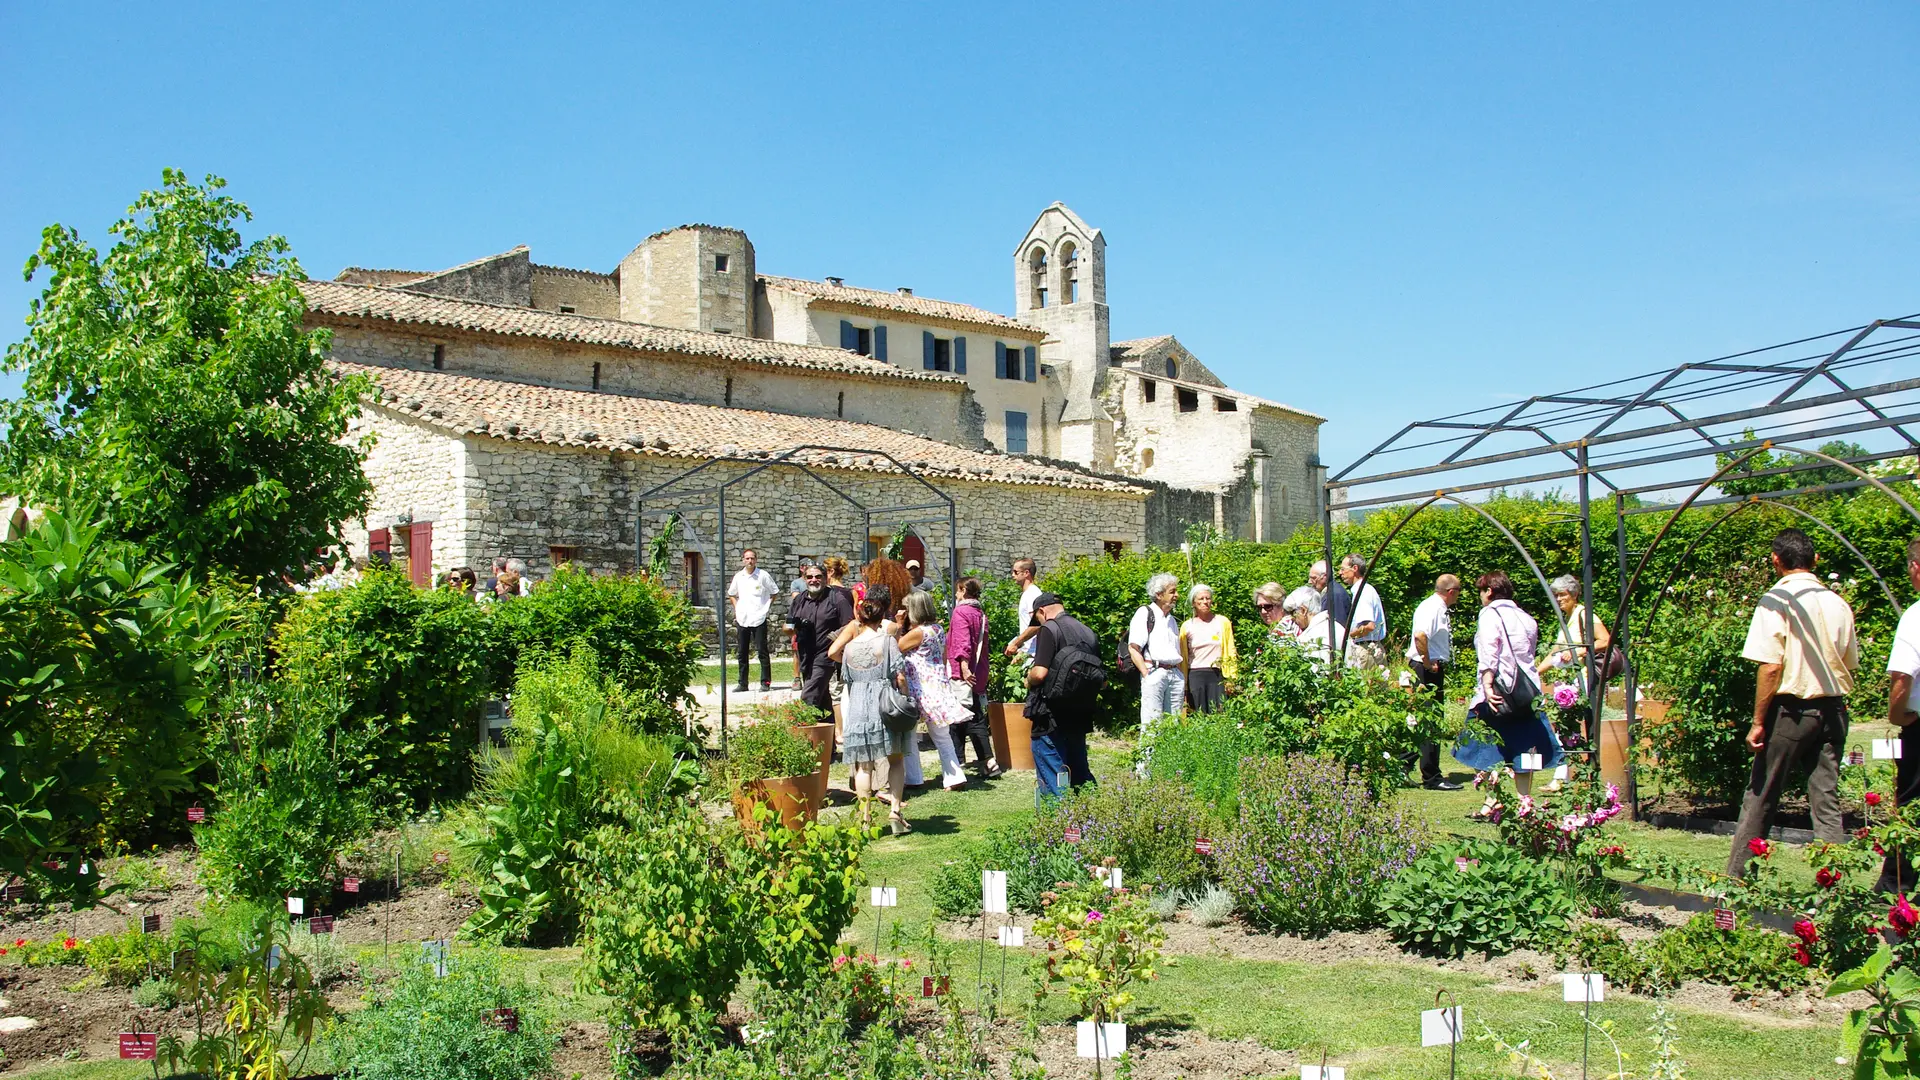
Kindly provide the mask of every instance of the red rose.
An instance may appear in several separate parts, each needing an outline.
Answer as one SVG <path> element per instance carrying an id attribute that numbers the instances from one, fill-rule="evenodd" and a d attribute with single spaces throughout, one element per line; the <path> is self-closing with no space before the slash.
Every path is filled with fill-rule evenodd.
<path id="1" fill-rule="evenodd" d="M 1801 919 L 1796 922 L 1793 929 L 1795 936 L 1802 942 L 1809 946 L 1816 942 L 1819 938 L 1817 927 L 1811 920 Z"/>
<path id="2" fill-rule="evenodd" d="M 1843 875 L 1838 871 L 1829 867 L 1824 867 L 1816 872 L 1816 882 L 1822 889 L 1831 889 L 1841 882 Z"/>
<path id="3" fill-rule="evenodd" d="M 1920 922 L 1920 914 L 1910 904 L 1905 895 L 1900 895 L 1893 906 L 1889 910 L 1888 916 L 1889 926 L 1903 937 L 1907 937 Z"/>
<path id="4" fill-rule="evenodd" d="M 1812 966 L 1813 958 L 1805 945 L 1797 942 L 1794 946 L 1794 958 L 1801 966 L 1806 967 Z"/>
<path id="5" fill-rule="evenodd" d="M 1771 845 L 1766 839 L 1757 837 L 1749 840 L 1748 846 L 1751 853 L 1764 859 L 1770 857 Z"/>
<path id="6" fill-rule="evenodd" d="M 1864 796 L 1864 801 L 1867 806 L 1879 806 L 1882 800 L 1882 797 L 1879 792 L 1867 791 Z"/>
<path id="7" fill-rule="evenodd" d="M 1870 828 L 1863 826 L 1854 833 L 1855 839 L 1864 840 L 1868 838 L 1870 834 Z"/>

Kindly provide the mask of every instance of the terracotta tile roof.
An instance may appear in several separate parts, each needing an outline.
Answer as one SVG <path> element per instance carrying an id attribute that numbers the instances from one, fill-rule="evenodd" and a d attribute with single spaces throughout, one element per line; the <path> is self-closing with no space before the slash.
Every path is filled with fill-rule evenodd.
<path id="1" fill-rule="evenodd" d="M 362 285 L 398 286 L 418 281 L 435 275 L 433 271 L 419 271 L 354 267 L 346 267 L 333 280 L 340 283 Z"/>
<path id="2" fill-rule="evenodd" d="M 333 370 L 371 375 L 379 386 L 371 397 L 394 414 L 449 433 L 685 459 L 721 456 L 764 457 L 796 445 L 814 444 L 882 451 L 932 477 L 1107 491 L 1144 496 L 1143 488 L 1028 459 L 971 450 L 871 424 L 666 401 L 607 393 L 562 389 L 454 373 L 383 367 L 330 360 Z M 854 454 L 813 454 L 811 463 L 864 471 L 890 471 L 884 459 Z"/>
<path id="3" fill-rule="evenodd" d="M 643 352 L 681 355 L 832 372 L 881 379 L 941 382 L 964 385 L 960 376 L 886 364 L 838 348 L 783 343 L 757 338 L 682 330 L 625 321 L 430 295 L 394 288 L 315 281 L 300 282 L 311 315 L 372 320 L 613 347 Z"/>
<path id="4" fill-rule="evenodd" d="M 1119 361 L 1129 360 L 1150 355 L 1153 351 L 1175 341 L 1174 335 L 1169 334 L 1143 338 L 1112 342 L 1110 348 L 1112 359 Z"/>
<path id="5" fill-rule="evenodd" d="M 758 280 L 768 287 L 798 292 L 838 305 L 878 309 L 942 320 L 992 328 L 1003 334 L 1040 341 L 1044 339 L 1046 331 L 1004 315 L 969 305 L 894 292 L 836 285 L 832 283 L 759 274 Z"/>

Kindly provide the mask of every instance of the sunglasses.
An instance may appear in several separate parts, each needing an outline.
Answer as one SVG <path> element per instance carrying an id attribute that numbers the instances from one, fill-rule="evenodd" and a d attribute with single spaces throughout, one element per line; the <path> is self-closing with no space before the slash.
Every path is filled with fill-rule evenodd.
<path id="1" fill-rule="evenodd" d="M 1257 609 L 1263 611 L 1269 611 L 1278 609 L 1280 605 L 1268 603 L 1260 603 L 1255 605 Z"/>

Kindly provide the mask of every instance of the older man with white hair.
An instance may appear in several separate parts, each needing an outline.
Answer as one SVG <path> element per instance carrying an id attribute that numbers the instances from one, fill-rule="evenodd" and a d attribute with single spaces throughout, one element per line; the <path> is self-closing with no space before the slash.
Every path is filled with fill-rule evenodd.
<path id="1" fill-rule="evenodd" d="M 1130 660 L 1141 677 L 1141 736 L 1143 743 L 1148 741 L 1159 716 L 1180 711 L 1185 689 L 1179 621 L 1171 615 L 1178 595 L 1179 581 L 1173 573 L 1158 573 L 1148 580 L 1146 591 L 1150 601 L 1136 611 L 1129 626 L 1128 649 Z"/>

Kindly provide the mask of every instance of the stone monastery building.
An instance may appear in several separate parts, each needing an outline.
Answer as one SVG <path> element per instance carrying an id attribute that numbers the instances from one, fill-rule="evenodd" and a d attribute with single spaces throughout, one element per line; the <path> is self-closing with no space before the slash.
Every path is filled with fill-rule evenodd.
<path id="1" fill-rule="evenodd" d="M 367 520 L 347 538 L 357 554 L 385 549 L 421 583 L 456 565 L 484 569 L 495 555 L 519 555 L 543 574 L 558 560 L 609 571 L 641 565 L 657 520 L 636 540 L 635 509 L 639 496 L 712 458 L 764 459 L 801 444 L 841 448 L 802 455 L 812 469 L 866 506 L 926 504 L 928 492 L 870 450 L 888 453 L 956 501 L 957 533 L 948 538 L 945 521 L 916 523 L 908 545 L 942 576 L 950 538 L 962 567 L 1003 571 L 1012 558 L 1029 554 L 1047 567 L 1068 558 L 1178 543 L 1190 522 L 1208 522 L 1237 537 L 1272 540 L 1317 517 L 1319 416 L 1229 389 L 1172 336 L 1110 342 L 1103 235 L 1058 202 L 1043 211 L 1013 252 L 1014 314 L 897 292 L 760 274 L 751 241 L 738 229 L 689 224 L 648 237 L 607 273 L 534 264 L 526 246 L 438 272 L 346 269 L 333 280 L 304 283 L 310 323 L 333 331 L 332 366 L 371 377 L 374 386 L 357 433 L 376 438 L 366 469 L 376 492 Z M 862 515 L 830 488 L 794 468 L 761 471 L 728 491 L 728 569 L 746 545 L 784 582 L 799 555 L 861 557 Z M 673 563 L 698 602 L 711 603 L 711 551 L 680 539 Z M 750 460 L 713 465 L 696 487 L 747 473 Z M 711 509 L 688 513 L 689 535 L 712 539 L 716 522 Z M 895 525 L 876 519 L 866 545 L 884 541 Z"/>

